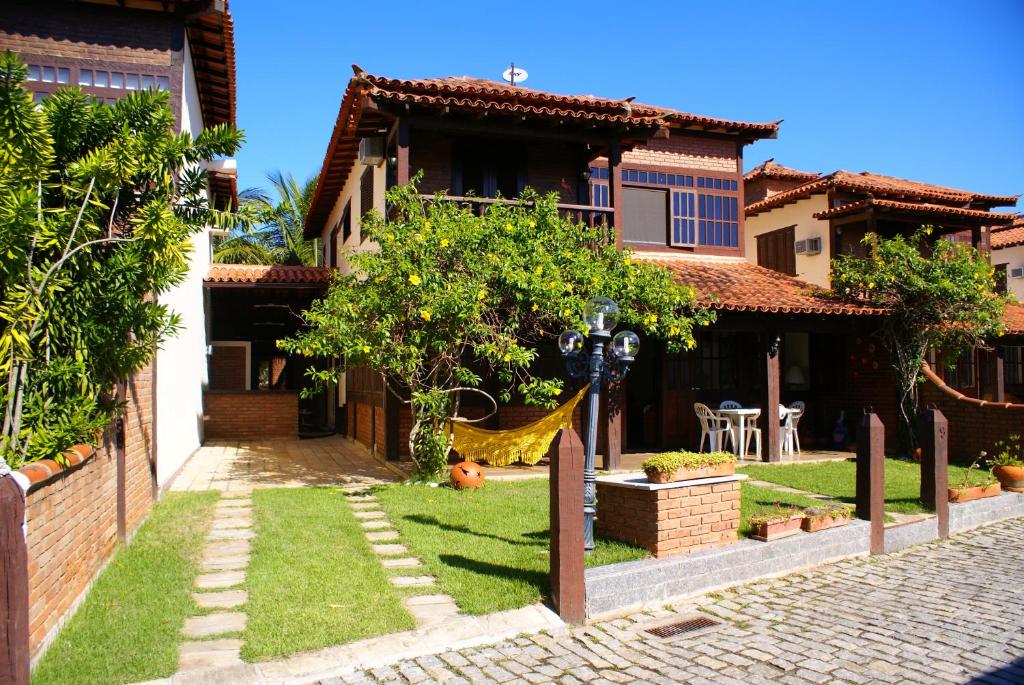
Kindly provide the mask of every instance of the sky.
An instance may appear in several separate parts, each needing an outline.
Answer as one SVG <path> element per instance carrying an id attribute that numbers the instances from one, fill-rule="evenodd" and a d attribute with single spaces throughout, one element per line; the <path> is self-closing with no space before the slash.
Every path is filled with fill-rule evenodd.
<path id="1" fill-rule="evenodd" d="M 248 141 L 238 156 L 240 189 L 266 185 L 266 173 L 278 169 L 304 180 L 320 170 L 353 62 L 372 74 L 408 78 L 467 76 L 497 80 L 512 60 L 529 71 L 526 86 L 558 93 L 625 98 L 700 114 L 749 121 L 783 120 L 777 140 L 760 141 L 745 149 L 747 170 L 766 159 L 807 171 L 869 171 L 992 194 L 1024 194 L 1024 53 L 1019 38 L 1024 28 L 1024 0 L 798 2 L 791 0 L 714 2 L 710 0 L 638 3 L 507 0 L 495 3 L 355 2 L 348 0 L 237 0 L 232 4 L 237 48 L 238 122 Z"/>

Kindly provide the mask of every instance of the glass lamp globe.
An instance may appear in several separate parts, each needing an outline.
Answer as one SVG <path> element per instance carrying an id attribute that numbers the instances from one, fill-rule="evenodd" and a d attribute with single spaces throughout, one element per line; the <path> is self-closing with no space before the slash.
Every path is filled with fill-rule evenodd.
<path id="1" fill-rule="evenodd" d="M 638 352 L 640 343 L 638 335 L 632 331 L 624 330 L 616 334 L 611 343 L 611 353 L 618 359 L 624 361 L 632 361 Z"/>
<path id="2" fill-rule="evenodd" d="M 608 333 L 615 328 L 619 320 L 619 306 L 609 298 L 599 296 L 591 299 L 584 308 L 584 319 L 588 325 L 590 333 Z"/>
<path id="3" fill-rule="evenodd" d="M 577 354 L 582 349 L 584 340 L 583 335 L 577 331 L 573 330 L 567 330 L 560 335 L 558 341 L 559 349 L 564 356 L 571 356 Z"/>

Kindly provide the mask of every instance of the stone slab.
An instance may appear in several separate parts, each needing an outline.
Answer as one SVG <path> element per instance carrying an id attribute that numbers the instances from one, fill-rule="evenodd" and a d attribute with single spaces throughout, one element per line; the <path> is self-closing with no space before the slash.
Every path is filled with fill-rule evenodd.
<path id="1" fill-rule="evenodd" d="M 354 511 L 353 514 L 355 518 L 363 520 L 376 519 L 381 519 L 386 518 L 385 512 L 377 510 L 369 510 L 365 511 Z"/>
<path id="2" fill-rule="evenodd" d="M 230 590 L 226 591 L 193 593 L 192 596 L 197 605 L 202 608 L 233 608 L 244 604 L 247 600 L 247 592 L 243 590 Z"/>
<path id="3" fill-rule="evenodd" d="M 233 515 L 229 516 L 216 518 L 212 521 L 211 530 L 241 529 L 248 529 L 252 527 L 252 518 L 248 516 L 238 516 Z"/>
<path id="4" fill-rule="evenodd" d="M 199 589 L 212 589 L 232 587 L 241 584 L 245 581 L 245 573 L 241 571 L 223 571 L 221 572 L 202 574 L 198 576 L 195 581 L 195 587 Z"/>
<path id="5" fill-rule="evenodd" d="M 435 581 L 434 577 L 425 575 L 419 576 L 393 576 L 389 579 L 392 585 L 396 587 L 412 587 L 433 585 Z"/>
<path id="6" fill-rule="evenodd" d="M 884 553 L 889 554 L 914 546 L 935 540 L 938 536 L 938 526 L 937 519 L 933 516 L 925 519 L 899 525 L 885 527 L 884 536 Z"/>
<path id="7" fill-rule="evenodd" d="M 422 565 L 422 563 L 420 559 L 413 557 L 404 557 L 402 558 L 386 558 L 380 560 L 381 565 L 386 568 L 401 568 L 418 567 Z"/>
<path id="8" fill-rule="evenodd" d="M 368 530 L 377 530 L 390 528 L 391 526 L 390 522 L 386 520 L 371 520 L 367 521 L 362 521 L 360 524 L 363 529 Z"/>
<path id="9" fill-rule="evenodd" d="M 230 540 L 248 540 L 254 538 L 255 534 L 252 530 L 242 529 L 219 530 L 215 529 L 208 532 L 206 539 L 211 541 Z"/>
<path id="10" fill-rule="evenodd" d="M 380 504 L 375 500 L 370 501 L 359 501 L 350 503 L 350 507 L 354 510 L 375 510 L 380 508 Z"/>
<path id="11" fill-rule="evenodd" d="M 231 665 L 213 668 L 206 668 L 179 673 L 172 677 L 172 685 L 254 685 L 265 682 L 262 677 L 258 668 L 254 664 L 237 663 Z"/>
<path id="12" fill-rule="evenodd" d="M 244 554 L 249 554 L 251 547 L 250 541 L 242 540 L 234 541 L 214 541 L 208 542 L 205 548 L 204 559 L 220 556 L 232 556 Z"/>
<path id="13" fill-rule="evenodd" d="M 949 525 L 951 533 L 965 531 L 980 526 L 1011 518 L 1024 516 L 1024 494 L 1005 492 L 999 496 L 987 498 L 966 503 L 949 505 Z"/>
<path id="14" fill-rule="evenodd" d="M 220 555 L 204 558 L 201 565 L 201 569 L 205 572 L 214 572 L 221 571 L 242 570 L 246 569 L 251 557 L 247 554 L 240 555 Z"/>
<path id="15" fill-rule="evenodd" d="M 438 624 L 459 615 L 459 608 L 450 596 L 443 594 L 436 594 L 432 595 L 418 595 L 406 598 L 402 602 L 407 611 L 414 617 L 419 627 Z"/>
<path id="16" fill-rule="evenodd" d="M 397 531 L 393 530 L 385 530 L 387 531 L 366 532 L 366 538 L 372 542 L 379 542 L 399 539 L 399 535 Z"/>
<path id="17" fill-rule="evenodd" d="M 230 666 L 241 663 L 239 655 L 243 640 L 237 639 L 221 639 L 219 640 L 188 641 L 181 644 L 179 648 L 179 670 L 184 671 Z"/>
<path id="18" fill-rule="evenodd" d="M 197 638 L 244 631 L 247 617 L 244 612 L 218 612 L 202 616 L 196 616 L 186 619 L 181 633 L 186 637 Z"/>
<path id="19" fill-rule="evenodd" d="M 406 546 L 402 544 L 375 544 L 371 546 L 375 554 L 382 556 L 388 556 L 403 555 L 408 553 L 408 550 Z"/>
<path id="20" fill-rule="evenodd" d="M 345 498 L 350 502 L 377 502 L 377 498 L 373 495 L 365 494 L 350 494 Z"/>

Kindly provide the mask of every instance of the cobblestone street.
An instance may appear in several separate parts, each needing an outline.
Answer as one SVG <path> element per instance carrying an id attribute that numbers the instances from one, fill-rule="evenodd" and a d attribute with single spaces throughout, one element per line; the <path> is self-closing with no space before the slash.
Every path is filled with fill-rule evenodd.
<path id="1" fill-rule="evenodd" d="M 415 659 L 322 682 L 326 685 L 341 683 L 682 683 L 805 684 L 916 683 L 1024 683 L 1024 542 L 1019 518 L 955 536 L 951 541 L 920 547 L 887 557 L 853 559 L 781 578 L 768 580 L 555 635 L 543 634 L 515 639 L 488 646 Z M 696 615 L 711 617 L 720 625 L 666 640 L 646 633 L 645 629 Z"/>

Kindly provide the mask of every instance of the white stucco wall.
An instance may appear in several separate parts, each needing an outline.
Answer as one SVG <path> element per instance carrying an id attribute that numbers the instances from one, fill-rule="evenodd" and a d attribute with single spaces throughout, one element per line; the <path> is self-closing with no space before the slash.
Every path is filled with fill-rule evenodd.
<path id="1" fill-rule="evenodd" d="M 1004 249 L 992 250 L 991 262 L 993 265 L 1000 264 L 1007 264 L 1007 271 L 1016 267 L 1024 267 L 1024 245 Z M 1013 278 L 1007 277 L 1007 289 L 1009 293 L 1015 296 L 1018 301 L 1024 303 L 1024 278 Z"/>
<path id="2" fill-rule="evenodd" d="M 203 441 L 202 419 L 203 415 L 202 392 L 207 381 L 206 330 L 203 296 L 203 280 L 210 263 L 210 237 L 207 230 L 193 236 L 189 272 L 182 284 L 161 296 L 160 300 L 181 316 L 179 334 L 165 342 L 157 355 L 157 479 L 162 487 Z M 186 40 L 184 55 L 181 124 L 183 130 L 197 135 L 203 127 L 200 105 L 190 51 Z"/>
<path id="3" fill-rule="evenodd" d="M 360 180 L 366 167 L 355 161 L 344 186 L 336 199 L 321 236 L 322 242 L 327 248 L 329 254 L 331 233 L 336 225 L 342 218 L 346 202 L 351 201 L 351 219 L 352 231 L 347 241 L 342 242 L 342 235 L 339 231 L 338 240 L 339 267 L 343 274 L 350 271 L 345 256 L 356 251 L 375 248 L 376 244 L 371 241 L 361 242 L 362 235 L 360 221 L 363 214 L 371 208 L 361 208 Z M 383 214 L 385 209 L 386 162 L 374 167 L 374 209 Z"/>
<path id="4" fill-rule="evenodd" d="M 827 209 L 827 197 L 823 194 L 818 194 L 745 219 L 745 256 L 753 263 L 757 263 L 757 235 L 794 225 L 795 241 L 815 237 L 822 237 L 822 251 L 816 255 L 797 255 L 795 260 L 797 277 L 823 287 L 829 287 L 830 249 L 829 222 L 813 218 L 813 214 Z"/>

